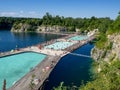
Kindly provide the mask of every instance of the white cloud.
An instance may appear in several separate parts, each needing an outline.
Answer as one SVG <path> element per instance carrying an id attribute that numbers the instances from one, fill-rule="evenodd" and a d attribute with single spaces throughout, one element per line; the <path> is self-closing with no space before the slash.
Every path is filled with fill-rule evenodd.
<path id="1" fill-rule="evenodd" d="M 0 12 L 0 16 L 13 16 L 13 17 L 18 15 L 18 13 L 14 12 Z"/>
<path id="2" fill-rule="evenodd" d="M 21 14 L 25 12 L 21 10 L 20 12 Z"/>
<path id="3" fill-rule="evenodd" d="M 33 18 L 37 17 L 36 18 L 40 17 L 40 14 L 34 11 L 30 11 L 26 12 L 22 10 L 21 11 L 15 12 L 0 12 L 0 16 L 14 17 L 35 17 Z"/>
<path id="4" fill-rule="evenodd" d="M 28 13 L 28 17 L 39 17 L 40 15 L 40 14 L 34 11 L 29 11 Z"/>
<path id="5" fill-rule="evenodd" d="M 32 14 L 36 14 L 36 12 L 34 11 L 30 11 L 27 13 Z"/>

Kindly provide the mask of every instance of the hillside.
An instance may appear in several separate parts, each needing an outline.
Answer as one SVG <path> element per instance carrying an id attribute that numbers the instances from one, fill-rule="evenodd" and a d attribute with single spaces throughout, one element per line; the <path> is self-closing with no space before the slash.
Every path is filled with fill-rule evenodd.
<path id="1" fill-rule="evenodd" d="M 80 90 L 120 90 L 120 12 L 119 14 L 115 21 L 113 22 L 105 33 L 100 33 L 97 37 L 97 42 L 95 43 L 95 47 L 93 49 L 91 53 L 93 58 L 95 61 L 93 65 L 95 74 L 94 73 L 93 79 L 95 79 L 91 82 L 89 82 L 85 85 L 81 86 Z"/>

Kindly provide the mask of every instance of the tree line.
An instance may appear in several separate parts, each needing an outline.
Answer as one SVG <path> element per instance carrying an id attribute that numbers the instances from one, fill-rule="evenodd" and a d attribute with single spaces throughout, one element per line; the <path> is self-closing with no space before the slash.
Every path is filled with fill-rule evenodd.
<path id="1" fill-rule="evenodd" d="M 76 28 L 80 30 L 80 32 L 89 31 L 94 29 L 98 29 L 102 32 L 106 32 L 106 31 L 114 21 L 115 20 L 113 20 L 108 17 L 102 18 L 98 18 L 94 16 L 90 18 L 76 18 L 70 17 L 58 16 L 60 15 L 53 16 L 47 12 L 42 18 L 21 18 L 5 17 L 0 17 L 0 29 L 11 29 L 12 26 L 16 26 L 16 28 L 19 23 L 26 24 L 33 26 L 42 26 L 40 25 L 47 26 L 52 26 L 56 25 L 65 27 L 69 30 L 67 31 L 72 31 L 74 32 Z"/>

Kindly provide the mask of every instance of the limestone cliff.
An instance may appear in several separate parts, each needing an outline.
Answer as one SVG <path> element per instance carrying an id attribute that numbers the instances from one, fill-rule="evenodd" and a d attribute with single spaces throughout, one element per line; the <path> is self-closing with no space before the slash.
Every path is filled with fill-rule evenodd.
<path id="1" fill-rule="evenodd" d="M 31 25 L 27 24 L 20 23 L 18 24 L 14 24 L 12 27 L 11 31 L 18 32 L 25 32 L 31 29 L 33 27 Z"/>
<path id="2" fill-rule="evenodd" d="M 37 31 L 44 32 L 60 32 L 67 31 L 67 28 L 63 26 L 53 25 L 55 26 L 43 26 L 45 25 L 38 26 L 34 26 L 29 24 L 23 23 L 19 23 L 17 24 L 15 23 L 12 28 L 11 31 L 16 32 L 23 32 L 30 31 L 34 31 L 39 32 Z"/>
<path id="3" fill-rule="evenodd" d="M 37 27 L 37 31 L 48 32 L 60 32 L 67 31 L 67 28 L 62 26 L 55 25 L 53 26 L 39 26 Z"/>
<path id="4" fill-rule="evenodd" d="M 103 46 L 107 48 L 100 49 L 95 46 L 92 50 L 91 54 L 94 60 L 99 60 L 103 58 L 105 61 L 115 60 L 113 59 L 119 58 L 120 60 L 120 34 L 112 34 L 114 35 L 109 35 L 107 36 L 108 40 L 106 43 L 106 46 Z M 110 46 L 110 48 L 107 47 Z"/>

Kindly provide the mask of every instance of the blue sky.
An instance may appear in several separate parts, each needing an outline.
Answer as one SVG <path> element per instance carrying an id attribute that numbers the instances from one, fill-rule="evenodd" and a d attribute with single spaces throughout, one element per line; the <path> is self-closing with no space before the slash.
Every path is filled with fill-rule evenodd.
<path id="1" fill-rule="evenodd" d="M 0 0 L 0 16 L 4 16 L 21 17 L 32 17 L 41 18 L 47 12 L 48 12 L 53 15 L 58 15 L 66 17 L 73 17 L 75 18 L 80 17 L 84 18 L 85 17 L 89 18 L 93 16 L 100 17 L 109 17 L 113 19 L 115 19 L 117 17 L 118 13 L 120 10 L 120 0 Z"/>

